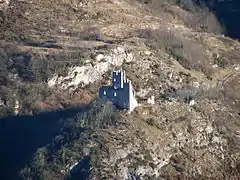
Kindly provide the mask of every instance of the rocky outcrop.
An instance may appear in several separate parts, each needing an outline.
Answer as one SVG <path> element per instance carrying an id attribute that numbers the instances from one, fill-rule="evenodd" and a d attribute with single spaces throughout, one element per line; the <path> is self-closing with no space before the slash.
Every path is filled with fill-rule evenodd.
<path id="1" fill-rule="evenodd" d="M 101 162 L 101 175 L 97 177 L 119 177 L 122 179 L 127 179 L 129 172 L 133 171 L 141 179 L 146 179 L 147 177 L 151 179 L 157 179 L 161 177 L 164 168 L 167 164 L 171 164 L 172 159 L 177 155 L 179 156 L 183 156 L 187 153 L 188 158 L 196 158 L 191 168 L 192 171 L 197 174 L 202 174 L 206 169 L 203 158 L 207 158 L 211 163 L 207 164 L 215 170 L 219 167 L 219 159 L 224 158 L 222 147 L 226 146 L 226 141 L 211 122 L 196 111 L 192 111 L 190 106 L 176 102 L 171 104 L 156 105 L 149 114 L 139 116 L 132 120 L 128 119 L 128 127 L 111 129 L 109 134 L 105 136 L 104 140 L 106 141 L 104 148 L 107 148 L 108 155 L 102 151 L 100 156 L 98 157 Z M 141 117 L 148 123 L 146 124 L 141 120 L 136 120 Z M 139 113 L 143 113 L 143 107 L 139 107 Z M 161 117 L 155 117 L 153 114 L 157 115 L 163 113 Z M 114 166 L 118 170 L 113 173 Z M 192 160 L 186 160 L 190 165 Z"/>
<path id="2" fill-rule="evenodd" d="M 134 57 L 132 53 L 126 53 L 124 49 L 125 48 L 119 47 L 118 48 L 111 50 L 109 54 L 105 55 L 101 54 L 98 54 L 95 59 L 95 61 L 89 62 L 82 66 L 78 66 L 72 67 L 68 69 L 67 76 L 59 76 L 58 74 L 51 78 L 48 82 L 48 86 L 51 87 L 58 87 L 62 89 L 69 89 L 73 90 L 79 87 L 84 87 L 89 84 L 92 83 L 99 81 L 102 79 L 102 75 L 112 68 L 121 66 L 124 62 L 130 62 L 134 60 Z"/>
<path id="3" fill-rule="evenodd" d="M 5 11 L 8 7 L 10 3 L 10 0 L 0 0 L 0 11 Z"/>

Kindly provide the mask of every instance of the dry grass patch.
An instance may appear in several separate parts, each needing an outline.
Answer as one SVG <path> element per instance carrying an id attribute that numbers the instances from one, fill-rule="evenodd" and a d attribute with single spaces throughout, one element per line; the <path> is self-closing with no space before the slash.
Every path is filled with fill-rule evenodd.
<path id="1" fill-rule="evenodd" d="M 147 29 L 139 31 L 139 37 L 146 39 L 146 43 L 148 46 L 156 51 L 164 51 L 174 58 L 179 63 L 185 68 L 189 70 L 193 69 L 199 71 L 203 72 L 207 77 L 210 77 L 212 73 L 212 67 L 210 66 L 210 62 L 211 62 L 209 58 L 206 54 L 206 49 L 200 44 L 194 40 L 188 38 L 188 37 L 180 35 L 168 30 L 162 29 L 153 30 L 151 29 Z"/>

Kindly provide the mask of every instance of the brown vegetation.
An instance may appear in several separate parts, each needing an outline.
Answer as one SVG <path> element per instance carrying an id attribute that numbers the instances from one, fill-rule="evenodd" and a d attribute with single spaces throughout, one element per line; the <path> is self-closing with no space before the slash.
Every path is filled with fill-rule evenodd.
<path id="1" fill-rule="evenodd" d="M 100 160 L 104 155 L 108 158 L 115 149 L 110 149 L 115 145 L 125 147 L 132 143 L 140 143 L 139 154 L 144 154 L 144 160 L 131 153 L 127 157 L 132 162 L 129 167 L 133 169 L 140 165 L 147 165 L 156 169 L 151 153 L 144 148 L 148 143 L 152 143 L 151 147 L 160 142 L 161 149 L 171 137 L 176 141 L 178 130 L 186 128 L 187 134 L 193 136 L 199 131 L 193 127 L 192 121 L 199 117 L 207 121 L 211 123 L 222 138 L 227 139 L 227 145 L 223 147 L 225 160 L 216 159 L 215 155 L 208 152 L 208 147 L 196 147 L 192 144 L 172 150 L 173 155 L 169 163 L 161 169 L 161 177 L 172 179 L 206 179 L 212 177 L 218 179 L 230 179 L 239 178 L 239 126 L 239 116 L 240 102 L 239 82 L 240 76 L 233 67 L 239 65 L 239 44 L 226 38 L 217 36 L 222 30 L 214 14 L 203 5 L 197 6 L 193 1 L 157 0 L 119 1 L 121 5 L 107 1 L 84 1 L 85 8 L 78 6 L 83 1 L 49 1 L 45 0 L 35 1 L 19 1 L 13 0 L 7 11 L 3 13 L 0 28 L 0 98 L 9 106 L 0 109 L 0 117 L 13 114 L 14 97 L 19 100 L 21 107 L 20 114 L 36 114 L 42 111 L 65 108 L 89 104 L 97 92 L 98 85 L 92 84 L 83 89 L 78 89 L 72 92 L 48 88 L 46 82 L 54 73 L 63 74 L 70 65 L 82 65 L 86 58 L 92 59 L 98 53 L 105 53 L 109 47 L 116 47 L 121 44 L 132 50 L 136 56 L 136 62 L 123 65 L 132 81 L 134 88 L 139 91 L 146 86 L 166 88 L 163 101 L 156 93 L 156 106 L 150 108 L 148 105 L 139 107 L 133 115 L 122 116 L 109 105 L 103 106 L 98 102 L 89 106 L 88 111 L 63 120 L 64 126 L 58 135 L 48 144 L 41 145 L 33 156 L 32 160 L 21 172 L 23 179 L 62 179 L 68 169 L 67 165 L 71 165 L 85 157 L 83 150 L 87 145 L 91 147 L 91 163 L 94 173 L 102 177 L 115 178 L 103 172 L 107 169 L 101 169 L 105 164 Z M 180 77 L 182 72 L 183 81 L 179 89 L 174 87 L 175 80 L 168 79 L 167 75 L 172 69 Z M 192 79 L 206 85 L 199 88 L 190 86 Z M 206 162 L 211 158 L 219 162 L 220 166 L 214 166 L 214 162 Z M 196 163 L 203 169 L 202 174 L 194 167 Z M 190 107 L 188 99 L 194 99 L 196 104 Z M 149 50 L 151 55 L 142 55 L 144 50 Z M 146 60 L 150 68 L 144 71 Z M 126 119 L 129 124 L 121 126 Z M 216 63 L 218 68 L 212 68 Z M 190 141 L 187 137 L 184 141 Z M 116 126 L 120 129 L 118 133 Z M 143 133 L 148 135 L 138 135 Z"/>

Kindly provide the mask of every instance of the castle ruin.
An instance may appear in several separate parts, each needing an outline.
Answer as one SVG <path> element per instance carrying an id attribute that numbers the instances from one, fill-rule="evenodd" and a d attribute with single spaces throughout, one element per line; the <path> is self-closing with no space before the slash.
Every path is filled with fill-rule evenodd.
<path id="1" fill-rule="evenodd" d="M 134 91 L 130 80 L 126 79 L 125 71 L 121 70 L 112 72 L 112 78 L 111 85 L 109 86 L 101 86 L 99 90 L 99 98 L 103 101 L 111 101 L 117 108 L 122 109 L 127 109 L 130 114 L 138 104 L 136 99 L 135 98 L 135 93 Z"/>

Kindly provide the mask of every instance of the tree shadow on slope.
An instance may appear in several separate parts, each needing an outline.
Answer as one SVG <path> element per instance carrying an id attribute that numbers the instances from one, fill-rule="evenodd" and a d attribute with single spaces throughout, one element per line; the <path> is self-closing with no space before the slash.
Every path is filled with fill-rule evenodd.
<path id="1" fill-rule="evenodd" d="M 200 7 L 201 11 L 210 12 L 214 14 L 214 15 L 221 24 L 221 25 L 224 29 L 224 34 L 234 39 L 240 39 L 240 26 L 237 19 L 240 15 L 240 1 L 238 0 L 234 0 L 230 1 L 224 0 L 220 1 L 216 0 L 189 0 L 185 1 L 181 0 L 176 0 L 174 1 L 180 5 L 180 6 L 189 11 L 195 11 L 196 7 Z M 207 18 L 205 22 L 206 22 L 205 26 L 206 25 L 213 27 L 218 24 L 214 24 L 213 18 Z"/>
<path id="2" fill-rule="evenodd" d="M 239 16 L 240 18 L 240 2 L 239 0 L 225 1 L 207 0 L 205 0 L 206 3 L 210 10 L 214 12 L 216 15 L 218 19 L 225 28 L 226 34 L 227 35 L 233 38 L 235 38 L 240 39 L 240 25 L 238 19 Z"/>
<path id="3" fill-rule="evenodd" d="M 119 113 L 112 104 L 103 104 L 99 101 L 94 101 L 84 110 L 87 110 L 83 112 L 77 113 L 70 118 L 64 119 L 63 125 L 57 136 L 54 137 L 52 141 L 48 144 L 38 149 L 34 154 L 31 159 L 21 171 L 20 174 L 23 179 L 46 179 L 57 180 L 65 178 L 73 180 L 74 179 L 87 179 L 90 174 L 90 166 L 94 164 L 98 164 L 97 155 L 102 149 L 98 146 L 94 146 L 94 149 L 88 147 L 84 148 L 89 143 L 96 142 L 98 145 L 99 136 L 95 136 L 94 133 L 99 132 L 100 129 L 106 129 L 110 126 L 116 126 L 121 122 Z"/>
<path id="4" fill-rule="evenodd" d="M 193 13 L 193 19 L 188 19 L 186 23 L 194 26 L 202 25 L 202 30 L 209 32 L 223 32 L 219 26 L 217 20 L 219 21 L 224 30 L 224 34 L 234 39 L 240 39 L 240 25 L 237 18 L 240 17 L 240 0 L 234 0 L 230 1 L 224 0 L 219 1 L 217 0 L 168 0 L 170 1 L 162 0 L 139 0 L 137 1 L 149 5 L 153 9 L 160 11 L 166 8 L 166 2 L 176 4 L 185 10 L 189 12 Z M 169 12 L 173 12 L 176 16 L 178 14 L 170 8 Z M 184 14 L 180 13 L 180 17 Z M 183 21 L 185 17 L 184 16 Z"/>
<path id="5" fill-rule="evenodd" d="M 51 142 L 54 137 L 58 134 L 62 127 L 64 122 L 60 120 L 62 120 L 73 116 L 78 113 L 87 110 L 83 108 L 74 108 L 60 111 L 42 113 L 37 115 L 31 116 L 17 116 L 4 118 L 0 119 L 0 179 L 10 179 L 12 180 L 19 179 L 19 173 L 20 169 L 24 167 L 31 158 L 33 154 L 37 151 L 37 149 Z"/>

